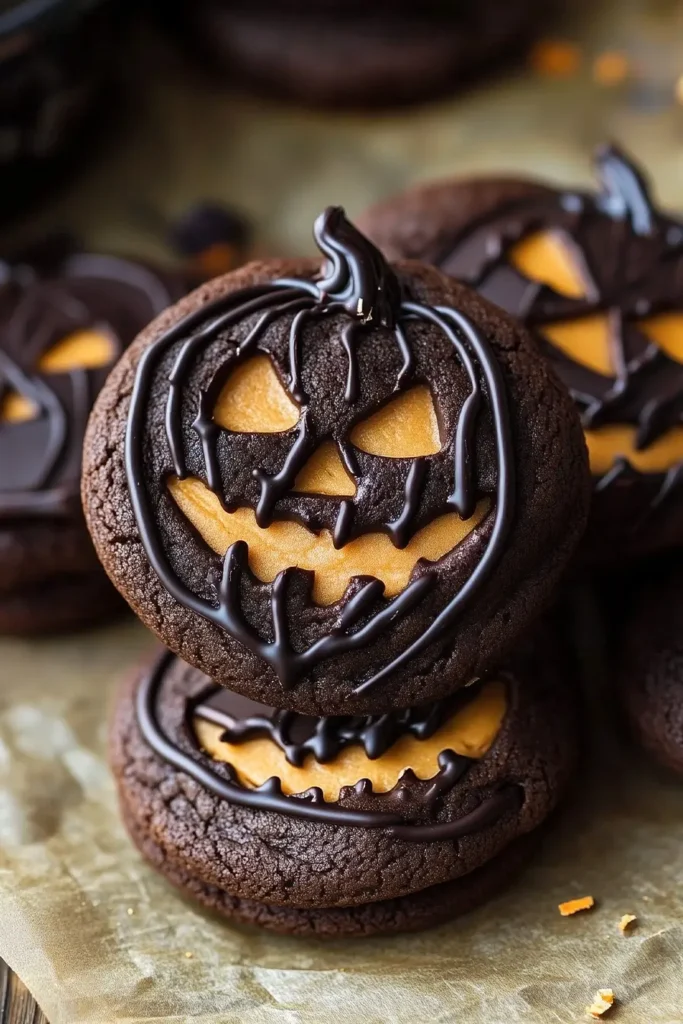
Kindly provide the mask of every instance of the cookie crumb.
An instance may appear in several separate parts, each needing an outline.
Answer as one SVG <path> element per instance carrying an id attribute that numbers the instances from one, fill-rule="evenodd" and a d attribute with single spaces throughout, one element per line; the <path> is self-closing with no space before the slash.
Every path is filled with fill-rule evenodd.
<path id="1" fill-rule="evenodd" d="M 624 914 L 621 918 L 619 922 L 619 929 L 624 935 L 629 930 L 631 925 L 636 921 L 636 915 L 630 914 Z"/>
<path id="2" fill-rule="evenodd" d="M 611 1009 L 615 1001 L 614 991 L 610 989 L 600 989 L 596 994 L 593 1002 L 590 1006 L 586 1007 L 586 1013 L 596 1019 L 600 1018 Z"/>
<path id="3" fill-rule="evenodd" d="M 570 916 L 578 912 L 590 909 L 594 907 L 595 901 L 591 895 L 564 902 L 558 905 L 559 911 L 562 916 Z"/>
<path id="4" fill-rule="evenodd" d="M 134 912 L 134 910 L 132 907 L 128 907 L 127 910 L 127 915 L 129 916 L 133 916 Z"/>
<path id="5" fill-rule="evenodd" d="M 184 955 L 186 959 L 192 959 L 194 956 L 193 952 L 187 951 Z"/>

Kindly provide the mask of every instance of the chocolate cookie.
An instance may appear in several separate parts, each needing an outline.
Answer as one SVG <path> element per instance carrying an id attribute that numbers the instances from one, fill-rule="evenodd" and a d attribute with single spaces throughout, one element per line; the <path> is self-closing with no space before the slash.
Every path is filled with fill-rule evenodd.
<path id="1" fill-rule="evenodd" d="M 304 0 L 286 3 L 226 3 L 219 0 L 177 0 L 175 13 L 185 40 L 191 39 L 201 54 L 240 85 L 249 84 L 279 97 L 291 97 L 310 105 L 388 106 L 426 99 L 449 90 L 519 50 L 537 32 L 548 12 L 548 4 L 533 0 L 506 3 L 502 0 L 458 3 L 429 0 L 420 4 L 371 4 L 330 2 L 324 5 Z"/>
<path id="2" fill-rule="evenodd" d="M 631 608 L 623 623 L 619 643 L 619 660 L 617 674 L 618 693 L 624 706 L 631 731 L 637 740 L 657 762 L 674 771 L 683 774 L 683 600 L 683 566 L 677 562 L 665 573 L 660 571 L 647 582 L 641 582 Z"/>
<path id="3" fill-rule="evenodd" d="M 614 563 L 683 543 L 683 293 L 680 284 L 683 267 L 683 221 L 658 209 L 640 169 L 624 154 L 613 147 L 599 150 L 595 163 L 600 186 L 596 192 L 553 188 L 532 182 L 499 179 L 445 182 L 418 188 L 369 211 L 361 221 L 368 233 L 393 258 L 420 258 L 437 265 L 523 321 L 538 334 L 540 347 L 572 394 L 582 418 L 594 477 L 594 501 L 583 552 L 588 560 Z"/>
<path id="4" fill-rule="evenodd" d="M 499 855 L 466 876 L 391 900 L 384 900 L 348 907 L 320 908 L 304 908 L 286 907 L 238 898 L 215 886 L 207 885 L 168 860 L 161 847 L 137 831 L 133 822 L 127 820 L 128 831 L 144 857 L 171 883 L 188 897 L 221 916 L 237 923 L 255 926 L 283 934 L 329 939 L 370 937 L 375 935 L 414 932 L 437 926 L 467 913 L 486 902 L 507 886 L 526 865 L 540 838 L 538 830 L 517 839 Z"/>
<path id="5" fill-rule="evenodd" d="M 79 625 L 107 617 L 120 601 L 100 568 L 83 520 L 79 496 L 82 440 L 92 403 L 109 370 L 138 331 L 184 292 L 180 282 L 133 261 L 77 251 L 69 241 L 56 246 L 44 245 L 10 263 L 0 263 L 0 605 L 0 633 L 38 633 Z"/>
<path id="6" fill-rule="evenodd" d="M 86 516 L 103 566 L 138 615 L 170 648 L 215 680 L 256 700 L 310 714 L 373 713 L 445 696 L 485 671 L 547 602 L 584 527 L 590 490 L 583 439 L 572 403 L 538 359 L 525 331 L 471 292 L 428 267 L 407 263 L 393 267 L 332 207 L 316 223 L 316 237 L 327 262 L 257 263 L 211 282 L 159 318 L 124 355 L 101 394 L 88 427 L 82 484 Z"/>
<path id="7" fill-rule="evenodd" d="M 515 843 L 535 830 L 554 808 L 572 773 L 576 750 L 574 697 L 545 645 L 522 651 L 501 670 L 443 701 L 377 716 L 314 718 L 259 705 L 223 688 L 167 652 L 123 688 L 116 707 L 111 734 L 111 757 L 124 820 L 141 850 L 172 881 L 223 913 L 279 930 L 346 934 L 405 929 L 438 922 L 484 898 L 520 865 Z"/>

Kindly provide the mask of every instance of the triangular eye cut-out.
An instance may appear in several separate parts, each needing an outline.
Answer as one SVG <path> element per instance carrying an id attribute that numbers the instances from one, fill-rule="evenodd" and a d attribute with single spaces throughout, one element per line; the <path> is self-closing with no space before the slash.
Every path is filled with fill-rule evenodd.
<path id="1" fill-rule="evenodd" d="M 368 418 L 354 426 L 349 439 L 357 448 L 370 454 L 391 458 L 415 458 L 437 453 L 441 447 L 439 428 L 435 407 L 430 390 L 425 385 L 419 385 L 399 395 Z"/>
<path id="2" fill-rule="evenodd" d="M 683 312 L 673 312 L 658 315 L 639 322 L 639 329 L 668 356 L 676 362 L 683 363 Z"/>
<path id="3" fill-rule="evenodd" d="M 216 423 L 228 430 L 239 433 L 274 433 L 288 431 L 298 422 L 300 414 L 299 408 L 288 395 L 269 357 L 265 355 L 256 355 L 235 367 L 222 389 L 213 411 L 213 418 Z"/>
<path id="4" fill-rule="evenodd" d="M 36 369 L 44 373 L 66 373 L 79 369 L 95 369 L 107 367 L 113 362 L 116 356 L 116 346 L 112 337 L 100 331 L 87 329 L 75 332 L 61 339 L 41 356 Z"/>
<path id="5" fill-rule="evenodd" d="M 345 469 L 336 445 L 328 440 L 320 445 L 297 475 L 293 488 L 294 492 L 327 495 L 325 496 L 353 497 L 356 492 L 356 484 Z"/>
<path id="6" fill-rule="evenodd" d="M 39 410 L 36 404 L 29 399 L 15 391 L 9 391 L 0 402 L 0 423 L 17 423 L 26 422 L 37 418 L 39 414 Z"/>
<path id="7" fill-rule="evenodd" d="M 596 314 L 591 316 L 542 326 L 542 332 L 552 344 L 572 361 L 581 365 L 596 373 L 609 377 L 615 376 L 611 350 L 611 335 L 612 327 L 608 314 Z"/>
<path id="8" fill-rule="evenodd" d="M 587 294 L 586 285 L 570 249 L 559 234 L 548 231 L 543 231 L 532 234 L 516 244 L 509 253 L 508 260 L 524 277 L 548 286 L 561 295 L 572 298 L 584 298 Z"/>

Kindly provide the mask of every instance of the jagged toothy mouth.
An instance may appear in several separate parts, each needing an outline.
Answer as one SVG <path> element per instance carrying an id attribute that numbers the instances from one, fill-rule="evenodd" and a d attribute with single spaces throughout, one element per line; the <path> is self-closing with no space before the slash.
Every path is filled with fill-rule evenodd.
<path id="1" fill-rule="evenodd" d="M 372 532 L 361 535 L 339 548 L 335 548 L 331 531 L 325 529 L 316 534 L 301 523 L 288 520 L 275 520 L 267 528 L 258 527 L 253 509 L 240 507 L 231 512 L 224 510 L 217 496 L 200 480 L 195 478 L 180 479 L 173 477 L 168 483 L 170 493 L 183 514 L 216 553 L 223 557 L 232 544 L 243 540 L 249 547 L 249 567 L 262 582 L 271 582 L 284 570 L 295 567 L 314 572 L 313 597 L 317 604 L 328 605 L 340 600 L 353 577 L 373 577 L 383 582 L 385 596 L 392 597 L 404 591 L 419 560 L 438 561 L 460 544 L 484 519 L 492 506 L 488 498 L 479 501 L 472 516 L 465 521 L 455 512 L 441 515 L 415 534 L 404 548 L 397 548 L 385 532 Z"/>

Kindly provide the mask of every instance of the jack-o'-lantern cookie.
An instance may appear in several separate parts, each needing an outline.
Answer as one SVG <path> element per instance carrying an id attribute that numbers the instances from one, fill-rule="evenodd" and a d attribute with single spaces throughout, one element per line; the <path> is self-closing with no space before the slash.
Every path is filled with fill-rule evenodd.
<path id="1" fill-rule="evenodd" d="M 97 561 L 83 518 L 80 501 L 81 453 L 85 428 L 92 403 L 110 369 L 136 333 L 185 291 L 177 281 L 131 260 L 81 252 L 69 242 L 41 246 L 16 261 L 0 263 L 0 547 L 0 633 L 45 632 L 83 624 L 108 616 L 120 601 Z"/>
<path id="2" fill-rule="evenodd" d="M 625 710 L 631 733 L 653 758 L 665 767 L 683 775 L 683 567 L 678 560 L 667 568 L 658 565 L 648 578 L 641 579 L 630 595 L 629 607 L 618 633 L 616 682 L 618 695 Z"/>
<path id="3" fill-rule="evenodd" d="M 626 155 L 614 148 L 604 148 L 595 157 L 600 188 L 595 192 L 554 188 L 531 182 L 500 179 L 443 182 L 416 189 L 367 212 L 362 222 L 369 235 L 393 258 L 421 258 L 467 283 L 538 333 L 542 350 L 572 394 L 582 418 L 595 482 L 591 518 L 583 549 L 588 560 L 614 562 L 683 543 L 683 221 L 658 209 L 642 173 Z"/>
<path id="4" fill-rule="evenodd" d="M 201 902 L 234 919 L 280 931 L 333 937 L 410 930 L 435 924 L 471 909 L 511 878 L 529 854 L 531 836 L 555 806 L 571 776 L 576 753 L 575 711 L 570 690 L 547 651 L 526 649 L 500 670 L 438 703 L 369 717 L 338 716 L 314 718 L 257 704 L 219 686 L 167 652 L 124 688 L 117 703 L 111 736 L 111 757 L 124 821 L 139 849 L 168 879 Z"/>
<path id="5" fill-rule="evenodd" d="M 389 265 L 335 207 L 318 219 L 315 234 L 326 260 L 251 264 L 198 290 L 150 325 L 119 363 L 101 394 L 87 430 L 83 490 L 87 519 L 103 566 L 136 613 L 172 650 L 220 683 L 267 704 L 311 714 L 374 713 L 444 696 L 481 674 L 545 604 L 585 525 L 590 486 L 581 428 L 567 393 L 550 377 L 525 331 L 472 292 L 421 264 Z"/>

